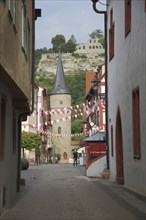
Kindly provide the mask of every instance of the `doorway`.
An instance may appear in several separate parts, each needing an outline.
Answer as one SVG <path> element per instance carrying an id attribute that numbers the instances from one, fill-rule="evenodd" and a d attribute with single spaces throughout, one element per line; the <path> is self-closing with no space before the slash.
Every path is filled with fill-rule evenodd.
<path id="1" fill-rule="evenodd" d="M 66 160 L 67 160 L 67 153 L 65 151 L 63 154 L 63 159 Z"/>
<path id="2" fill-rule="evenodd" d="M 123 146 L 122 131 L 121 116 L 119 106 L 118 108 L 116 120 L 116 169 L 117 183 L 120 184 L 124 184 L 124 175 L 123 158 Z"/>

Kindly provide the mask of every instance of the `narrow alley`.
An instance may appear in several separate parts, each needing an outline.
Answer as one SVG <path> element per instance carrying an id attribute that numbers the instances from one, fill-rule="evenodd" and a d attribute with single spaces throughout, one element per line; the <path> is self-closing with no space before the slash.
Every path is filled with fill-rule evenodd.
<path id="1" fill-rule="evenodd" d="M 57 164 L 48 165 L 30 166 L 28 170 L 22 171 L 22 178 L 25 178 L 25 186 L 21 186 L 21 193 L 18 194 L 15 202 L 12 207 L 4 212 L 0 219 L 3 220 L 9 219 L 14 220 L 63 220 L 144 220 L 146 217 L 146 207 L 145 203 L 130 192 L 125 189 L 124 186 L 118 185 L 107 180 L 95 178 L 89 178 L 85 176 L 85 166 L 79 166 L 75 167 L 70 164 L 65 165 Z"/>

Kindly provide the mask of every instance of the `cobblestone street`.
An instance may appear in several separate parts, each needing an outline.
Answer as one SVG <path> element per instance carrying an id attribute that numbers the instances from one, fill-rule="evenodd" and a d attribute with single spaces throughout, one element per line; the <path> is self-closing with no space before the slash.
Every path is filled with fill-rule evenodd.
<path id="1" fill-rule="evenodd" d="M 61 220 L 142 220 L 146 219 L 146 205 L 143 201 L 139 199 L 133 194 L 127 191 L 124 187 L 103 179 L 91 178 L 87 178 L 85 175 L 85 167 L 79 166 L 75 167 L 71 165 L 65 165 L 56 164 L 52 165 L 48 165 L 30 166 L 29 170 L 22 171 L 22 178 L 25 178 L 25 186 L 21 186 L 21 193 L 18 194 L 15 204 L 1 216 L 1 220 L 11 219 L 12 220 Z"/>

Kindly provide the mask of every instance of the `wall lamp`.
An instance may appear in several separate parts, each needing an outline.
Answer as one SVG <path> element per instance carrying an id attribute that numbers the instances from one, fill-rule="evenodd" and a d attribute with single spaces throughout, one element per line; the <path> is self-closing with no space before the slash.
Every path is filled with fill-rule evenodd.
<path id="1" fill-rule="evenodd" d="M 98 96 L 98 88 L 99 82 L 100 82 L 98 78 L 97 73 L 95 73 L 95 75 L 92 81 L 91 80 L 92 87 L 94 91 L 96 96 Z"/>

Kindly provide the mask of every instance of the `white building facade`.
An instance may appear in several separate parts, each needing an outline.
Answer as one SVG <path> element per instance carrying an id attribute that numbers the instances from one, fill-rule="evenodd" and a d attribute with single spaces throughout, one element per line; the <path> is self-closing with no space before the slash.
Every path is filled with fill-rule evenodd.
<path id="1" fill-rule="evenodd" d="M 104 53 L 104 49 L 101 43 L 100 43 L 98 38 L 94 38 L 96 39 L 89 39 L 87 43 L 81 43 L 76 46 L 76 48 L 75 53 L 84 54 L 89 54 L 93 53 L 91 54 L 95 53 L 97 56 L 97 54 L 101 54 Z"/>
<path id="2" fill-rule="evenodd" d="M 143 196 L 146 196 L 146 139 L 146 1 L 144 0 L 139 1 L 131 0 L 125 0 L 121 1 L 109 0 L 107 10 L 108 23 L 107 24 L 108 29 L 107 30 L 108 34 L 107 39 L 109 39 L 108 46 L 108 112 L 109 146 L 110 168 L 110 179 L 124 185 L 128 188 Z"/>
<path id="3" fill-rule="evenodd" d="M 35 84 L 34 101 L 34 109 L 33 113 L 29 116 L 27 116 L 27 120 L 22 122 L 22 131 L 29 132 L 33 133 L 34 134 L 42 135 L 42 147 L 40 148 L 44 148 L 43 152 L 44 152 L 46 158 L 46 152 L 45 152 L 47 141 L 47 119 L 48 104 L 48 100 L 46 92 L 46 89 L 40 87 L 36 85 Z M 30 161 L 28 162 L 33 163 L 35 160 L 35 149 L 34 149 L 30 151 L 25 149 L 23 150 L 22 148 L 21 153 L 21 157 L 25 157 Z M 42 162 L 44 161 L 43 156 L 42 154 L 41 156 Z"/>

